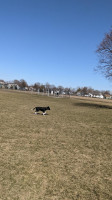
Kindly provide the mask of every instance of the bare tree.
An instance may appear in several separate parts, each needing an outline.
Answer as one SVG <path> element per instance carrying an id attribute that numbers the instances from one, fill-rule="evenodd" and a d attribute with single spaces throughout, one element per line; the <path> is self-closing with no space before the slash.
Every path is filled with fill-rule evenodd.
<path id="1" fill-rule="evenodd" d="M 87 87 L 83 87 L 81 91 L 82 96 L 83 95 L 87 95 L 88 93 L 88 88 Z"/>
<path id="2" fill-rule="evenodd" d="M 20 81 L 15 79 L 13 82 L 15 83 L 13 84 L 18 84 L 16 85 L 21 86 L 21 82 Z"/>
<path id="3" fill-rule="evenodd" d="M 40 88 L 40 83 L 38 82 L 36 83 L 35 83 L 33 87 L 35 90 L 39 90 Z"/>
<path id="4" fill-rule="evenodd" d="M 63 86 L 61 86 L 61 85 L 57 87 L 57 91 L 58 90 L 60 94 L 62 93 L 64 89 Z"/>
<path id="5" fill-rule="evenodd" d="M 99 59 L 99 64 L 96 68 L 96 70 L 100 71 L 107 79 L 112 79 L 112 29 L 109 33 L 105 34 L 105 37 L 104 38 L 98 47 L 96 51 L 98 53 Z"/>
<path id="6" fill-rule="evenodd" d="M 48 94 L 50 89 L 50 84 L 47 82 L 45 86 L 45 89 Z"/>
<path id="7" fill-rule="evenodd" d="M 93 94 L 93 90 L 94 91 L 90 86 L 88 89 L 88 94 L 91 93 L 89 94 Z"/>
<path id="8" fill-rule="evenodd" d="M 44 92 L 45 90 L 45 85 L 41 84 L 40 87 L 40 92 Z"/>
<path id="9" fill-rule="evenodd" d="M 23 79 L 21 79 L 20 82 L 20 87 L 23 88 L 27 87 L 28 86 L 27 82 Z"/>
<path id="10" fill-rule="evenodd" d="M 98 90 L 94 90 L 93 93 L 93 95 L 100 95 L 100 91 Z"/>

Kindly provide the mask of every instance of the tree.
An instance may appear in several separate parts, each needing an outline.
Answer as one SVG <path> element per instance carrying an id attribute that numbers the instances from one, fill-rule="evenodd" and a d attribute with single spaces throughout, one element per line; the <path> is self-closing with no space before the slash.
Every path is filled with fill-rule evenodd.
<path id="1" fill-rule="evenodd" d="M 87 95 L 88 93 L 88 88 L 87 87 L 83 87 L 81 92 L 83 96 L 84 95 Z"/>
<path id="2" fill-rule="evenodd" d="M 40 83 L 38 82 L 34 84 L 33 88 L 36 90 L 40 89 Z"/>
<path id="3" fill-rule="evenodd" d="M 21 86 L 21 82 L 18 80 L 15 80 L 13 81 L 15 85 L 16 84 L 20 87 Z"/>
<path id="4" fill-rule="evenodd" d="M 22 89 L 28 86 L 27 82 L 23 79 L 21 79 L 20 82 L 20 86 Z"/>
<path id="5" fill-rule="evenodd" d="M 51 85 L 47 82 L 45 86 L 46 92 L 49 92 L 50 86 Z"/>
<path id="6" fill-rule="evenodd" d="M 102 74 L 108 79 L 112 79 L 112 29 L 109 33 L 105 34 L 105 37 L 104 38 L 98 47 L 96 51 L 98 53 L 99 59 L 99 66 L 96 67 L 96 70 L 101 71 Z"/>
<path id="7" fill-rule="evenodd" d="M 90 86 L 88 89 L 88 94 L 91 93 L 89 94 L 93 94 L 93 90 L 94 91 Z"/>
<path id="8" fill-rule="evenodd" d="M 64 90 L 63 85 L 62 87 L 61 85 L 57 87 L 57 91 L 58 90 L 61 95 Z"/>
<path id="9" fill-rule="evenodd" d="M 100 91 L 98 90 L 94 90 L 93 93 L 93 95 L 100 95 Z"/>
<path id="10" fill-rule="evenodd" d="M 40 92 L 44 92 L 45 90 L 45 85 L 41 84 L 40 87 Z"/>

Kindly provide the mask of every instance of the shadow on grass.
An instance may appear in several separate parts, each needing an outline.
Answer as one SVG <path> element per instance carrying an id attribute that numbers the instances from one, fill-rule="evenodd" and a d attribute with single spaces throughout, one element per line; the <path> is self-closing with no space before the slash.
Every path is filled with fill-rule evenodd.
<path id="1" fill-rule="evenodd" d="M 79 102 L 81 103 L 75 103 L 74 106 L 88 107 L 97 108 L 111 109 L 112 109 L 112 106 L 108 105 L 99 104 L 93 103 L 83 102 Z"/>

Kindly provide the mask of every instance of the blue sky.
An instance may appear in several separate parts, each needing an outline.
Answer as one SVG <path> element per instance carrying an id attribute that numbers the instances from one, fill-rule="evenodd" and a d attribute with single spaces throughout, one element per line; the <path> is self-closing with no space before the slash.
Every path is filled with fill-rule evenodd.
<path id="1" fill-rule="evenodd" d="M 15 79 L 25 79 L 28 84 L 34 84 L 36 81 L 44 84 L 49 83 L 58 86 L 77 88 L 85 86 L 100 90 L 112 90 L 112 82 L 108 81 L 100 74 L 95 72 L 94 69 L 98 63 L 98 58 L 95 52 L 98 46 L 104 37 L 105 33 L 109 32 L 112 26 L 112 0 L 0 0 L 0 79 L 7 81 L 11 81 Z"/>

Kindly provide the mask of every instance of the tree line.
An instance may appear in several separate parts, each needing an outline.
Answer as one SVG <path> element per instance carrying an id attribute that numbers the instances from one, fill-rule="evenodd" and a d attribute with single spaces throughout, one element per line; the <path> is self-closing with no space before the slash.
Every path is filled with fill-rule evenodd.
<path id="1" fill-rule="evenodd" d="M 106 90 L 96 90 L 90 87 L 85 87 L 87 86 L 74 88 L 60 86 L 56 87 L 55 85 L 50 84 L 47 82 L 46 84 L 42 84 L 38 82 L 35 83 L 31 85 L 28 85 L 27 81 L 23 80 L 25 79 L 21 79 L 19 80 L 14 80 L 10 82 L 16 84 L 19 86 L 20 90 L 30 90 L 38 92 L 42 92 L 47 93 L 47 92 L 51 93 L 51 92 L 60 94 L 73 95 L 78 95 L 83 96 L 92 94 L 93 95 L 98 95 L 103 94 L 101 95 L 110 94 L 110 91 Z M 0 82 L 5 82 L 5 81 L 1 79 Z M 11 81 L 7 82 L 7 83 L 11 83 L 9 82 Z"/>

